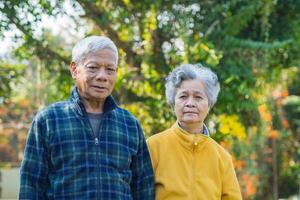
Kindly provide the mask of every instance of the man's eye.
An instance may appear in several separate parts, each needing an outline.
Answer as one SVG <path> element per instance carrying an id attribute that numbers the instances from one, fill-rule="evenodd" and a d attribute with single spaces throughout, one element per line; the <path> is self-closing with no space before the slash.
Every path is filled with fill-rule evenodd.
<path id="1" fill-rule="evenodd" d="M 183 99 L 181 98 L 186 98 L 186 95 L 182 95 L 178 97 L 180 98 Z"/>
<path id="2" fill-rule="evenodd" d="M 94 66 L 89 66 L 86 68 L 91 69 L 96 69 L 98 67 Z"/>
<path id="3" fill-rule="evenodd" d="M 115 71 L 115 69 L 113 68 L 107 68 L 108 71 Z"/>
<path id="4" fill-rule="evenodd" d="M 202 96 L 195 96 L 196 99 L 202 99 Z"/>

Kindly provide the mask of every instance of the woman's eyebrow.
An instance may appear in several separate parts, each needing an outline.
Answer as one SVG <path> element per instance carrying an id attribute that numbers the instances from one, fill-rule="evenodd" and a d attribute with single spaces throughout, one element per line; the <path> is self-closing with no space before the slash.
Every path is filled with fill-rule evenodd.
<path id="1" fill-rule="evenodd" d="M 204 92 L 200 90 L 196 90 L 195 93 L 198 94 L 204 94 Z"/>
<path id="2" fill-rule="evenodd" d="M 178 92 L 178 94 L 187 93 L 187 91 L 186 90 L 182 90 Z"/>

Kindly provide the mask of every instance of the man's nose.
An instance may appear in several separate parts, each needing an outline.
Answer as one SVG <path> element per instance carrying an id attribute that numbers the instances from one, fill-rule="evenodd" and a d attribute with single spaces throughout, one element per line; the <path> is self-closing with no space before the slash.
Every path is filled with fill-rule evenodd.
<path id="1" fill-rule="evenodd" d="M 96 75 L 96 79 L 101 80 L 107 80 L 107 76 L 105 68 L 102 68 L 102 67 L 98 69 Z"/>

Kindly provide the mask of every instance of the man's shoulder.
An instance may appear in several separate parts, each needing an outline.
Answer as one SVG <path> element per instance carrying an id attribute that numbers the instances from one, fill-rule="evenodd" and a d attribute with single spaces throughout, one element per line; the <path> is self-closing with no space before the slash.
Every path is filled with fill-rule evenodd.
<path id="1" fill-rule="evenodd" d="M 119 107 L 118 106 L 115 110 L 115 114 L 119 117 L 125 118 L 127 120 L 138 121 L 136 118 L 131 112 L 126 109 Z"/>
<path id="2" fill-rule="evenodd" d="M 39 111 L 38 112 L 36 115 L 37 120 L 38 119 L 42 118 L 46 118 L 63 115 L 65 113 L 71 108 L 73 107 L 73 104 L 68 100 L 64 100 L 66 101 L 61 101 L 53 103 L 47 106 L 46 106 Z"/>

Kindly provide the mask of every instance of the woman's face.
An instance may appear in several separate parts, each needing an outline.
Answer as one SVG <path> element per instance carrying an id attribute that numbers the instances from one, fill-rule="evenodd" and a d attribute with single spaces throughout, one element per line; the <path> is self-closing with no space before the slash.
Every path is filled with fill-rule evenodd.
<path id="1" fill-rule="evenodd" d="M 198 123 L 199 125 L 203 122 L 207 115 L 209 110 L 208 101 L 208 99 L 204 91 L 204 87 L 203 83 L 199 80 L 195 79 L 197 80 L 183 80 L 180 86 L 177 90 L 175 98 L 175 106 L 174 108 L 176 117 L 180 124 L 190 125 L 194 125 Z"/>

